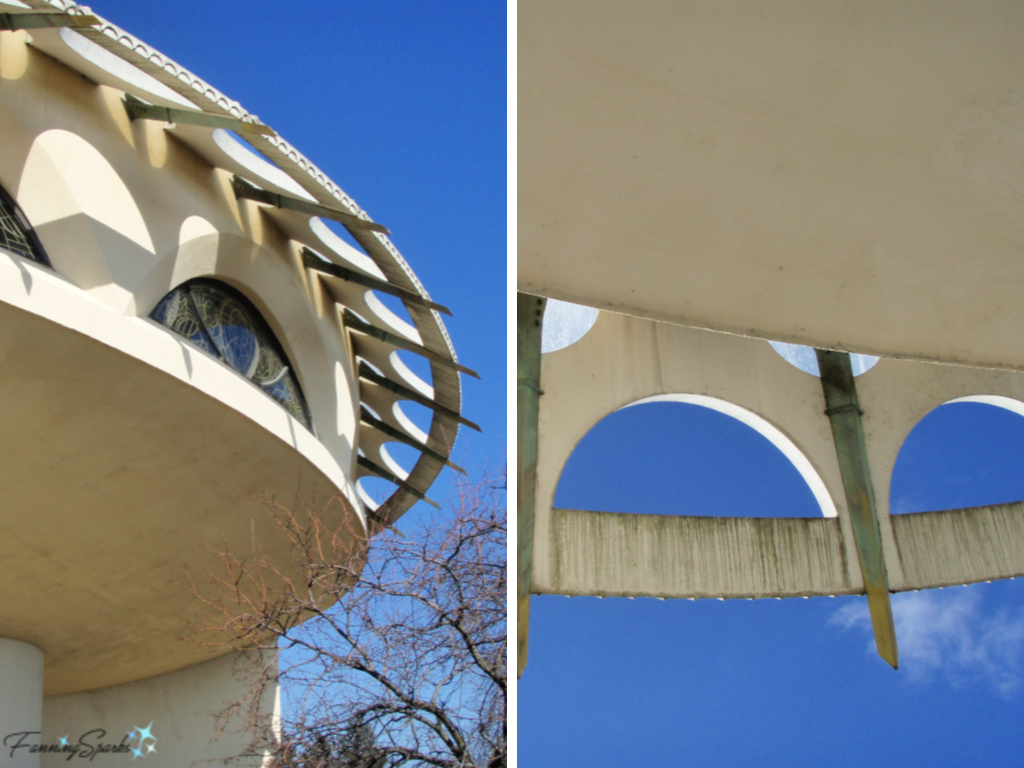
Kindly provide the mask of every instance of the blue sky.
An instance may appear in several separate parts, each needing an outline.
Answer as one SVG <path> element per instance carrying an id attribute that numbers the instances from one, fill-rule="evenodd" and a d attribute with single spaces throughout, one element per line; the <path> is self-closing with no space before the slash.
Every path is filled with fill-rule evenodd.
<path id="1" fill-rule="evenodd" d="M 1024 580 L 897 595 L 893 600 L 902 666 L 895 672 L 876 656 L 864 599 L 853 597 L 748 601 L 670 601 L 533 596 L 529 663 L 519 685 L 519 764 L 533 768 L 570 765 L 793 766 L 1019 765 L 1024 742 Z M 605 418 L 584 438 L 566 465 L 556 496 L 557 506 L 624 512 L 782 516 L 818 515 L 812 495 L 795 470 L 765 439 L 727 416 L 691 405 L 658 403 L 624 409 Z M 950 404 L 928 415 L 908 437 L 894 472 L 892 505 L 904 513 L 1024 499 L 1024 418 L 985 404 Z"/>
<path id="2" fill-rule="evenodd" d="M 481 381 L 463 375 L 465 415 L 482 426 L 482 435 L 463 428 L 452 458 L 475 472 L 502 465 L 506 440 L 505 332 L 506 178 L 506 9 L 504 3 L 484 2 L 435 5 L 415 2 L 357 3 L 317 0 L 300 3 L 177 1 L 97 0 L 91 9 L 181 64 L 261 118 L 326 173 L 393 234 L 391 238 L 436 301 L 449 307 L 455 316 L 444 319 L 460 361 L 481 374 Z M 452 478 L 446 469 L 429 494 L 441 501 L 449 495 Z M 392 452 L 408 466 L 409 455 L 400 448 Z M 415 420 L 419 409 L 414 405 L 406 409 Z M 403 357 L 419 372 L 412 355 Z"/>

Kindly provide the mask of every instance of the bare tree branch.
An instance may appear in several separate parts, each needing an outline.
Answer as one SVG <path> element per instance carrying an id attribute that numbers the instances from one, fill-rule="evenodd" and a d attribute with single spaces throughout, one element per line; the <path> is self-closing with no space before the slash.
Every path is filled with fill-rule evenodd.
<path id="1" fill-rule="evenodd" d="M 460 483 L 451 508 L 401 535 L 389 528 L 370 540 L 348 527 L 332 528 L 323 510 L 292 510 L 268 500 L 267 507 L 290 546 L 291 562 L 275 563 L 255 540 L 245 558 L 221 550 L 219 574 L 188 574 L 188 586 L 213 618 L 200 627 L 206 643 L 234 648 L 280 649 L 281 669 L 260 668 L 249 697 L 226 708 L 224 716 L 248 712 L 251 728 L 259 724 L 260 704 L 280 684 L 289 704 L 276 730 L 264 724 L 246 755 L 272 754 L 275 768 L 395 768 L 404 764 L 446 768 L 505 768 L 507 761 L 507 524 L 504 473 L 475 483 Z"/>

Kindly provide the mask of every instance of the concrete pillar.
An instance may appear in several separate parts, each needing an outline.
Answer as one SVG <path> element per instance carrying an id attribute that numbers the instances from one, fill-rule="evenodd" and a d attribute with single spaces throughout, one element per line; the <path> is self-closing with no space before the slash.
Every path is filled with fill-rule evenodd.
<path id="1" fill-rule="evenodd" d="M 0 764 L 14 768 L 39 768 L 40 761 L 38 752 L 30 752 L 29 745 L 39 745 L 42 726 L 43 679 L 43 653 L 33 645 L 13 639 L 0 638 L 0 749 Z"/>

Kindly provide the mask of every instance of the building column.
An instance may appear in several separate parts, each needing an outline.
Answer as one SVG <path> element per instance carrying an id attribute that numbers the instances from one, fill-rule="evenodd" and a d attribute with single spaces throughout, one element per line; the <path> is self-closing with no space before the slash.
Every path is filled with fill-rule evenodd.
<path id="1" fill-rule="evenodd" d="M 528 648 L 529 604 L 532 581 L 533 542 L 539 408 L 542 323 L 546 302 L 546 298 L 517 293 L 517 525 L 518 559 L 517 580 L 518 591 L 517 610 L 517 678 L 521 676 L 527 660 Z"/>
<path id="2" fill-rule="evenodd" d="M 39 768 L 40 757 L 38 752 L 30 752 L 30 746 L 39 744 L 42 726 L 43 682 L 43 653 L 33 645 L 13 639 L 0 638 L 0 749 L 0 764 L 14 768 Z"/>
<path id="3" fill-rule="evenodd" d="M 849 353 L 817 349 L 816 353 L 827 411 L 830 420 L 850 518 L 878 652 L 881 657 L 894 668 L 898 668 L 898 650 L 873 486 L 871 479 L 865 436 Z"/>

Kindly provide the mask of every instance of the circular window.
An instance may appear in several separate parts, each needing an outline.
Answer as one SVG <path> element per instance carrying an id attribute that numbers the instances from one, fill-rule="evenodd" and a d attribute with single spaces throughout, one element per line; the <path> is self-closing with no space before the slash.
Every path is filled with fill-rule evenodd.
<path id="1" fill-rule="evenodd" d="M 815 350 L 811 347 L 772 341 L 769 342 L 775 351 L 794 367 L 814 376 L 820 376 Z M 854 353 L 850 355 L 853 376 L 859 376 L 868 371 L 879 361 L 878 357 Z"/>
<path id="2" fill-rule="evenodd" d="M 600 312 L 594 308 L 553 299 L 549 299 L 545 309 L 542 328 L 542 353 L 554 352 L 568 347 L 580 340 L 592 328 Z"/>
<path id="3" fill-rule="evenodd" d="M 295 418 L 312 431 L 312 423 L 304 397 L 283 349 L 258 311 L 241 293 L 223 283 L 207 279 L 196 279 L 183 284 L 166 295 L 151 313 L 150 317 L 226 363 L 275 399 Z"/>

